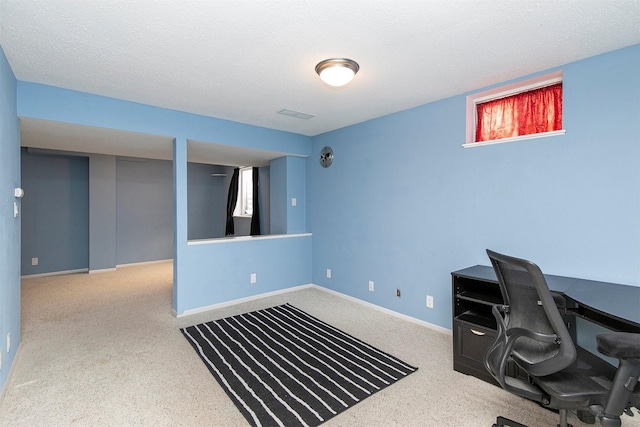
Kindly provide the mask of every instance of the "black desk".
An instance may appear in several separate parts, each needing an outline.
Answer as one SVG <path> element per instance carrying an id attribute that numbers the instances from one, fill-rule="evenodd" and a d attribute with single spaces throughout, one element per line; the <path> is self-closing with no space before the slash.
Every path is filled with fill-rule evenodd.
<path id="1" fill-rule="evenodd" d="M 502 303 L 502 298 L 495 273 L 492 267 L 477 265 L 475 266 L 452 272 L 453 330 L 454 370 L 461 372 L 495 383 L 484 367 L 482 359 L 487 348 L 494 340 L 497 327 L 491 311 L 492 304 Z M 611 330 L 640 333 L 640 287 L 601 282 L 561 276 L 544 275 L 550 289 L 565 296 L 569 312 L 577 317 L 582 318 Z M 575 322 L 571 322 L 570 331 L 575 338 Z"/>
<path id="2" fill-rule="evenodd" d="M 546 281 L 551 290 L 562 294 L 574 303 L 571 311 L 576 315 L 613 330 L 640 333 L 640 287 L 559 276 L 545 274 Z M 453 272 L 452 275 L 489 282 L 498 283 L 493 268 L 487 266 L 477 265 L 459 271 Z"/>
<path id="3" fill-rule="evenodd" d="M 624 285 L 580 279 L 576 279 L 575 283 L 562 293 L 575 304 L 571 311 L 579 316 L 613 330 L 640 333 L 640 287 Z"/>

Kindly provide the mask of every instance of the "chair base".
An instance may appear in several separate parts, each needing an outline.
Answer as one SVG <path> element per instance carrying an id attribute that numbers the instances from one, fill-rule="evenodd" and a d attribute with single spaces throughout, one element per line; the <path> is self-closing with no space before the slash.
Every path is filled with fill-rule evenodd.
<path id="1" fill-rule="evenodd" d="M 498 416 L 495 424 L 491 427 L 529 427 L 525 425 L 504 417 Z M 566 410 L 561 410 L 561 415 L 560 424 L 557 425 L 557 427 L 573 427 L 573 425 L 568 423 L 566 418 L 567 414 Z M 563 415 L 564 412 L 564 417 Z"/>
<path id="2" fill-rule="evenodd" d="M 506 418 L 501 416 L 498 416 L 494 425 L 493 423 L 493 427 L 528 427 L 525 425 L 517 422 Z"/>

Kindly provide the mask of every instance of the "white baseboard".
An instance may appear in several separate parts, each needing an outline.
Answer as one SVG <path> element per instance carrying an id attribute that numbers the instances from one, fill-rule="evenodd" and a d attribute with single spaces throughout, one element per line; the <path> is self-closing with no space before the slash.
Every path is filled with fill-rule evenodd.
<path id="1" fill-rule="evenodd" d="M 11 366 L 7 375 L 5 382 L 2 387 L 0 391 L 0 404 L 2 404 L 4 398 L 9 384 L 20 356 L 22 347 L 22 343 L 20 342 Z"/>
<path id="2" fill-rule="evenodd" d="M 91 270 L 87 268 L 43 273 L 38 274 L 26 275 L 21 276 L 21 278 L 31 278 L 51 276 L 71 274 L 82 273 L 90 273 L 88 274 L 111 272 L 116 271 L 116 269 L 126 267 L 132 267 L 152 264 L 156 264 L 169 262 L 173 262 L 173 259 L 165 259 L 161 260 L 158 260 L 142 262 L 123 264 L 119 264 L 112 268 L 98 269 Z"/>
<path id="3" fill-rule="evenodd" d="M 116 271 L 116 268 L 106 268 L 104 269 L 99 269 L 89 270 L 88 273 L 91 274 L 100 273 L 111 272 Z"/>
<path id="4" fill-rule="evenodd" d="M 59 271 L 44 273 L 28 275 L 24 275 L 20 277 L 22 278 L 29 278 L 44 277 L 49 276 L 64 275 L 68 274 L 85 273 L 89 271 L 86 267 L 82 269 L 69 270 L 63 271 Z"/>
<path id="5" fill-rule="evenodd" d="M 233 300 L 194 309 L 185 310 L 182 314 L 178 314 L 175 310 L 172 310 L 173 315 L 178 318 L 191 315 L 198 314 L 211 310 L 231 306 L 237 304 L 256 300 L 271 296 L 283 294 L 307 288 L 314 288 L 371 308 L 430 329 L 450 336 L 452 335 L 452 330 L 397 312 L 359 299 L 315 284 L 307 284 L 294 287 Z"/>
<path id="6" fill-rule="evenodd" d="M 156 260 L 152 261 L 140 262 L 129 263 L 123 264 L 118 264 L 117 263 L 116 268 L 129 267 L 139 266 L 152 264 L 156 264 L 168 262 L 173 262 L 173 258 L 169 258 L 171 259 Z"/>
<path id="7" fill-rule="evenodd" d="M 351 301 L 385 313 L 419 325 L 450 336 L 452 335 L 452 330 L 400 313 L 368 302 L 324 287 L 313 284 L 312 286 L 317 289 L 321 290 Z"/>
<path id="8" fill-rule="evenodd" d="M 255 295 L 247 297 L 228 301 L 193 309 L 186 310 L 179 315 L 175 310 L 171 309 L 174 316 L 180 318 L 186 316 L 197 314 L 211 310 L 230 306 L 260 299 L 267 297 L 278 295 L 316 286 L 312 284 L 307 284 L 275 291 Z"/>

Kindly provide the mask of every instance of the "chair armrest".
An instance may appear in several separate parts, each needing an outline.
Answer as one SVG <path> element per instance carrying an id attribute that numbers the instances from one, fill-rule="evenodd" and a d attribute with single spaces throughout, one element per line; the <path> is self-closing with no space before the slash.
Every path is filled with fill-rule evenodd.
<path id="1" fill-rule="evenodd" d="M 596 336 L 597 344 L 597 348 L 599 352 L 606 356 L 621 359 L 640 359 L 640 334 L 635 333 L 615 332 L 610 333 L 601 333 Z"/>
<path id="2" fill-rule="evenodd" d="M 619 358 L 619 363 L 607 402 L 604 407 L 599 406 L 591 409 L 600 419 L 601 426 L 620 426 L 620 415 L 624 412 L 633 415 L 629 406 L 639 406 L 639 401 L 637 395 L 637 385 L 640 374 L 640 334 L 620 332 L 596 334 L 597 350 L 605 356 Z M 635 389 L 635 401 L 632 397 Z"/>

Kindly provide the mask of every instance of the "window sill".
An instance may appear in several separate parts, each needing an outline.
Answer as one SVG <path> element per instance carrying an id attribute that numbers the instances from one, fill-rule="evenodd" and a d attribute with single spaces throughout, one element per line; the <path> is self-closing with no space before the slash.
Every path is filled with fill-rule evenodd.
<path id="1" fill-rule="evenodd" d="M 245 236 L 228 236 L 224 237 L 207 239 L 189 240 L 187 243 L 188 246 L 203 245 L 215 244 L 234 243 L 262 240 L 271 240 L 287 238 L 299 238 L 312 236 L 312 233 L 297 233 L 295 234 L 277 234 L 267 235 Z"/>
<path id="2" fill-rule="evenodd" d="M 511 138 L 505 138 L 487 141 L 481 142 L 464 143 L 461 147 L 468 148 L 492 145 L 506 143 L 511 142 L 515 142 L 525 140 L 542 138 L 563 135 L 567 132 L 563 129 L 561 130 L 548 132 L 529 135 L 520 136 Z"/>

